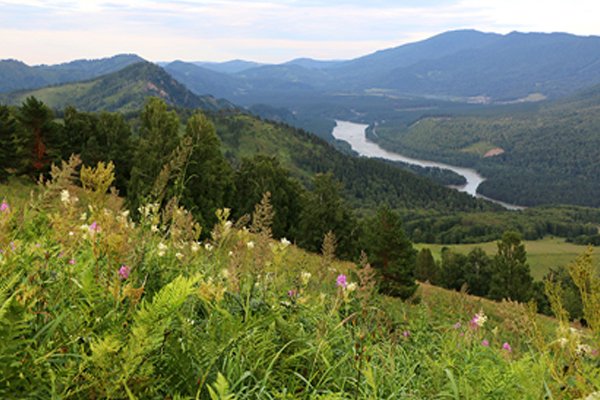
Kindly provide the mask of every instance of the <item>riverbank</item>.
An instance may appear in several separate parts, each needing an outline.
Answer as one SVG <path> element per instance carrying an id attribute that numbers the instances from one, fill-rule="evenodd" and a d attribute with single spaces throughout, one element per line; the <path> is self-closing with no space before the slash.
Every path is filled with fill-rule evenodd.
<path id="1" fill-rule="evenodd" d="M 397 153 L 384 149 L 377 144 L 367 139 L 366 134 L 367 125 L 346 121 L 336 120 L 336 125 L 332 131 L 332 135 L 335 139 L 347 142 L 355 152 L 362 156 L 373 158 L 380 158 L 402 162 L 423 167 L 438 168 L 452 171 L 464 177 L 467 184 L 460 186 L 450 186 L 453 188 L 471 195 L 491 201 L 511 210 L 522 210 L 524 207 L 503 202 L 477 194 L 477 188 L 486 179 L 474 169 L 464 167 L 460 167 L 438 162 L 407 157 Z"/>

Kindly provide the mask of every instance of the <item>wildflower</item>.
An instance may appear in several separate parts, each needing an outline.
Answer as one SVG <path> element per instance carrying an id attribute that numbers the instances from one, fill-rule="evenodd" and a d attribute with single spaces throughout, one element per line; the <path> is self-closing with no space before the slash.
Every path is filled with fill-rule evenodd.
<path id="1" fill-rule="evenodd" d="M 592 348 L 589 345 L 585 344 L 578 344 L 576 348 L 576 353 L 581 356 L 587 355 L 591 355 L 593 352 Z"/>
<path id="2" fill-rule="evenodd" d="M 284 238 L 280 239 L 282 240 L 280 241 L 284 248 L 290 245 L 292 243 L 284 237 Z"/>
<path id="3" fill-rule="evenodd" d="M 250 241 L 246 243 L 248 249 L 253 249 L 255 245 L 253 241 Z"/>
<path id="4" fill-rule="evenodd" d="M 406 338 L 408 338 L 410 336 L 410 332 L 408 330 L 404 330 L 406 331 L 403 331 L 402 335 Z"/>
<path id="5" fill-rule="evenodd" d="M 80 220 L 83 221 L 87 220 L 87 213 L 85 212 L 83 212 L 80 217 Z"/>
<path id="6" fill-rule="evenodd" d="M 193 242 L 190 248 L 193 253 L 195 253 L 199 251 L 199 247 L 200 248 L 198 243 L 194 242 L 194 244 Z"/>
<path id="7" fill-rule="evenodd" d="M 356 290 L 358 286 L 356 282 L 352 282 L 348 284 L 345 291 L 352 292 Z"/>
<path id="8" fill-rule="evenodd" d="M 130 274 L 130 267 L 124 264 L 122 264 L 118 272 L 121 278 L 124 280 L 128 279 L 128 278 Z"/>
<path id="9" fill-rule="evenodd" d="M 68 234 L 68 236 L 74 236 L 74 232 L 73 231 L 69 231 Z"/>
<path id="10" fill-rule="evenodd" d="M 483 327 L 483 326 L 487 320 L 487 316 L 484 314 L 482 310 L 479 313 L 475 314 L 475 316 L 471 319 L 470 324 L 471 327 L 475 329 Z"/>
<path id="11" fill-rule="evenodd" d="M 166 245 L 161 242 L 160 241 L 157 247 L 158 247 L 158 253 L 157 253 L 159 257 L 161 257 L 165 255 L 166 251 L 168 248 Z"/>
<path id="12" fill-rule="evenodd" d="M 287 293 L 290 298 L 296 297 L 297 295 L 297 291 L 293 289 L 292 289 L 287 292 Z"/>
<path id="13" fill-rule="evenodd" d="M 68 190 L 66 189 L 65 189 L 61 191 L 61 196 L 60 194 L 61 200 L 61 202 L 65 204 L 69 204 L 70 200 L 70 194 Z"/>
<path id="14" fill-rule="evenodd" d="M 9 212 L 10 210 L 10 208 L 8 204 L 4 199 L 0 205 L 0 212 L 5 213 Z"/>
<path id="15" fill-rule="evenodd" d="M 72 258 L 67 262 L 71 265 L 75 265 L 76 264 L 76 260 Z"/>
<path id="16" fill-rule="evenodd" d="M 456 322 L 453 326 L 453 328 L 457 330 L 461 328 L 462 324 L 461 326 L 461 322 Z"/>
<path id="17" fill-rule="evenodd" d="M 311 273 L 303 271 L 300 276 L 300 280 L 302 284 L 302 285 L 306 286 L 309 282 L 312 275 Z"/>
<path id="18" fill-rule="evenodd" d="M 15 251 L 16 250 L 16 246 L 15 242 L 11 241 L 9 244 L 10 247 L 12 251 Z"/>
<path id="19" fill-rule="evenodd" d="M 209 243 L 206 243 L 205 246 L 204 246 L 207 251 L 211 251 L 213 250 L 213 246 Z"/>
<path id="20" fill-rule="evenodd" d="M 179 260 L 183 259 L 183 254 L 179 252 L 178 251 L 175 255 L 175 257 Z"/>
<path id="21" fill-rule="evenodd" d="M 481 345 L 485 347 L 489 347 L 489 341 L 487 339 L 483 339 L 485 340 L 482 340 Z"/>
<path id="22" fill-rule="evenodd" d="M 93 233 L 101 231 L 100 230 L 100 228 L 96 221 L 89 225 L 89 231 Z"/>
<path id="23" fill-rule="evenodd" d="M 222 277 L 226 279 L 229 278 L 230 274 L 230 271 L 226 268 L 225 268 L 221 270 L 221 273 Z"/>
<path id="24" fill-rule="evenodd" d="M 151 232 L 155 233 L 159 232 L 158 226 L 156 224 L 152 224 L 151 227 Z"/>
<path id="25" fill-rule="evenodd" d="M 512 352 L 512 349 L 509 343 L 505 342 L 504 342 L 502 346 L 502 349 L 508 352 Z"/>
<path id="26" fill-rule="evenodd" d="M 336 280 L 336 285 L 339 287 L 346 288 L 347 284 L 347 279 L 346 275 L 342 274 L 339 274 Z"/>

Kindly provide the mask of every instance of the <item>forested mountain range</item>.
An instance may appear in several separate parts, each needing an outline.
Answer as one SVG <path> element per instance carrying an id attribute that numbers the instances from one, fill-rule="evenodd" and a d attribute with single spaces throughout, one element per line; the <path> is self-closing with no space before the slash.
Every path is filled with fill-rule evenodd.
<path id="1" fill-rule="evenodd" d="M 234 105 L 224 100 L 218 100 L 211 96 L 197 96 L 156 65 L 142 60 L 123 69 L 95 79 L 23 91 L 0 95 L 0 101 L 10 104 L 20 104 L 28 97 L 33 96 L 41 100 L 50 107 L 56 109 L 61 109 L 67 106 L 73 106 L 86 111 L 113 111 L 128 112 L 140 110 L 148 96 L 160 97 L 171 105 L 183 108 L 200 108 L 206 110 L 233 109 Z"/>
<path id="2" fill-rule="evenodd" d="M 26 89 L 32 89 L 46 86 L 92 79 L 102 75 L 121 70 L 127 66 L 144 60 L 140 57 L 133 54 L 120 54 L 112 57 L 94 60 L 76 60 L 71 62 L 54 65 L 47 65 L 29 66 L 17 60 L 0 60 L 0 93 Z"/>
<path id="3" fill-rule="evenodd" d="M 598 207 L 600 203 L 600 94 L 600 86 L 595 86 L 568 98 L 540 104 L 520 110 L 514 108 L 489 110 L 487 114 L 433 116 L 421 119 L 407 126 L 398 121 L 390 120 L 378 125 L 372 138 L 389 149 L 401 149 L 403 153 L 417 155 L 474 167 L 488 178 L 480 187 L 480 192 L 494 198 L 507 200 L 526 205 L 566 203 Z M 491 156 L 488 151 L 501 150 L 499 155 Z"/>

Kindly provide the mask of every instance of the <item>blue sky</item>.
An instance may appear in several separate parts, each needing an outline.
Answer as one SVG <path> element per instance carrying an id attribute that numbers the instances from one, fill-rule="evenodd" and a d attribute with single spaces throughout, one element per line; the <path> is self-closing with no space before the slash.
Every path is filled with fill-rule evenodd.
<path id="1" fill-rule="evenodd" d="M 131 1 L 73 0 L 0 0 L 0 59 L 13 58 L 32 64 L 55 63 L 82 58 L 98 58 L 121 53 L 135 53 L 151 61 L 183 60 L 192 61 L 202 60 L 221 61 L 239 58 L 264 62 L 282 62 L 298 57 L 310 57 L 320 59 L 348 59 L 398 45 L 423 39 L 448 30 L 471 28 L 489 32 L 507 33 L 513 30 L 547 32 L 559 31 L 583 35 L 600 35 L 600 24 L 596 21 L 600 11 L 600 0 L 382 0 L 265 0 L 255 1 L 233 0 L 137 0 Z"/>

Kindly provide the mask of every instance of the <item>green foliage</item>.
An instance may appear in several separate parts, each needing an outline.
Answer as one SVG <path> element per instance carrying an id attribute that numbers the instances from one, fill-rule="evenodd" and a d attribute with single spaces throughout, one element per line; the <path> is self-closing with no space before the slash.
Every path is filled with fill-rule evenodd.
<path id="1" fill-rule="evenodd" d="M 337 255 L 345 259 L 350 259 L 357 256 L 356 242 L 357 238 L 357 225 L 355 217 L 352 211 L 341 196 L 341 184 L 335 180 L 331 174 L 320 174 L 315 176 L 313 191 L 306 193 L 303 202 L 298 231 L 298 244 L 302 247 L 317 253 L 321 248 L 322 241 L 326 234 L 331 231 L 337 239 Z"/>
<path id="2" fill-rule="evenodd" d="M 515 232 L 506 232 L 498 243 L 498 252 L 494 259 L 492 277 L 490 284 L 489 294 L 491 298 L 496 299 L 508 298 L 513 300 L 525 302 L 531 297 L 532 283 L 529 266 L 527 263 L 525 247 L 521 242 L 521 238 L 519 234 Z"/>
<path id="3" fill-rule="evenodd" d="M 179 141 L 179 116 L 173 111 L 169 111 L 165 102 L 157 98 L 150 98 L 141 114 L 141 125 L 139 139 L 137 143 L 134 158 L 134 162 L 131 172 L 131 177 L 128 188 L 128 199 L 133 210 L 137 209 L 149 196 L 155 182 L 158 178 L 163 166 L 169 161 L 169 157 L 175 149 Z"/>
<path id="4" fill-rule="evenodd" d="M 215 215 L 216 210 L 230 204 L 233 190 L 233 170 L 222 154 L 220 142 L 213 125 L 204 115 L 198 113 L 188 119 L 184 138 L 189 138 L 191 145 L 191 153 L 187 162 L 185 178 L 181 183 L 182 193 L 181 203 L 191 211 L 202 226 L 211 227 L 217 222 Z"/>
<path id="5" fill-rule="evenodd" d="M 364 246 L 371 265 L 379 272 L 380 286 L 380 292 L 405 299 L 413 295 L 417 288 L 414 271 L 417 252 L 413 247 L 411 242 L 407 239 L 402 228 L 400 217 L 387 207 L 383 207 L 378 210 L 376 215 L 366 222 L 366 242 Z"/>
<path id="6" fill-rule="evenodd" d="M 17 126 L 17 122 L 11 113 L 9 107 L 0 105 L 0 182 L 5 182 L 9 175 L 8 168 L 13 168 L 16 164 L 16 154 L 17 148 L 16 144 Z"/>
<path id="7" fill-rule="evenodd" d="M 439 266 L 435 261 L 431 252 L 428 248 L 423 248 L 418 252 L 415 263 L 415 270 L 414 274 L 416 279 L 420 281 L 433 283 L 434 284 L 438 284 L 440 277 L 440 270 Z"/>

